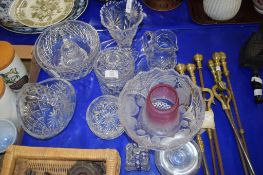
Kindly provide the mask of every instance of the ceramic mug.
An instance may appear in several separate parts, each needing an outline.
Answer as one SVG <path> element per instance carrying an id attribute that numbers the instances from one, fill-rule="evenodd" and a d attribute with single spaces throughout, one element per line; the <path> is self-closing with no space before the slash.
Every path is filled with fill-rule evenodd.
<path id="1" fill-rule="evenodd" d="M 0 76 L 3 77 L 4 80 L 7 85 L 13 90 L 17 91 L 21 89 L 24 84 L 28 82 L 28 76 L 27 71 L 19 56 L 15 53 L 15 51 L 13 47 L 10 43 L 4 41 L 0 41 L 0 51 L 1 49 L 0 56 Z"/>

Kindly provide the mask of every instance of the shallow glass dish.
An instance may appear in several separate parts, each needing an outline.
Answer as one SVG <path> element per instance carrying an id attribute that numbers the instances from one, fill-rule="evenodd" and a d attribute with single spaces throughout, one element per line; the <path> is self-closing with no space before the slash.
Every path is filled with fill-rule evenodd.
<path id="1" fill-rule="evenodd" d="M 99 82 L 102 93 L 106 95 L 111 95 L 118 96 L 127 81 L 131 79 L 134 75 L 134 60 L 130 51 L 130 50 L 126 49 L 112 48 L 101 51 L 98 57 L 95 62 L 94 67 L 95 72 Z"/>
<path id="2" fill-rule="evenodd" d="M 76 97 L 74 88 L 68 81 L 61 79 L 51 78 L 38 83 L 31 83 L 25 84 L 21 90 L 18 95 L 17 104 L 18 117 L 24 130 L 30 135 L 36 138 L 43 139 L 47 139 L 52 137 L 58 134 L 65 129 L 72 118 L 74 113 L 76 102 Z"/>
<path id="3" fill-rule="evenodd" d="M 197 144 L 193 141 L 189 142 L 182 146 L 178 148 L 170 150 L 156 151 L 155 154 L 155 162 L 157 167 L 159 171 L 162 175 L 189 175 L 196 174 L 196 173 L 200 167 L 201 163 L 201 156 L 200 149 Z"/>
<path id="4" fill-rule="evenodd" d="M 75 20 L 71 20 L 59 23 L 48 28 L 39 36 L 35 44 L 34 53 L 35 58 L 40 67 L 44 69 L 47 73 L 54 77 L 61 78 L 68 80 L 75 80 L 85 76 L 92 70 L 94 60 L 98 53 L 100 49 L 100 42 L 98 34 L 96 30 L 90 25 L 84 22 L 79 21 Z"/>
<path id="5" fill-rule="evenodd" d="M 0 153 L 1 153 L 5 152 L 9 145 L 10 145 L 14 144 L 17 138 L 17 130 L 15 126 L 11 121 L 4 119 L 0 119 Z"/>
<path id="6" fill-rule="evenodd" d="M 119 137 L 124 131 L 124 129 L 120 122 L 118 114 L 118 98 L 110 95 L 105 95 L 97 98 L 93 100 L 91 104 L 89 106 L 86 113 L 86 119 L 89 127 L 94 134 L 99 137 L 103 139 L 109 140 L 112 139 Z"/>
<path id="7" fill-rule="evenodd" d="M 119 114 L 121 123 L 125 129 L 126 133 L 140 146 L 154 150 L 162 150 L 175 148 L 184 144 L 193 139 L 193 138 L 200 129 L 203 123 L 205 106 L 202 97 L 200 89 L 194 85 L 188 76 L 182 75 L 171 69 L 169 70 L 162 70 L 158 68 L 155 68 L 147 72 L 141 72 L 132 79 L 127 82 L 120 94 L 118 103 L 119 105 Z M 161 123 L 156 124 L 150 121 L 146 109 L 146 99 L 151 88 L 160 84 L 166 84 L 172 87 L 174 87 L 178 95 L 179 101 L 178 114 L 179 121 L 171 122 L 163 124 Z"/>

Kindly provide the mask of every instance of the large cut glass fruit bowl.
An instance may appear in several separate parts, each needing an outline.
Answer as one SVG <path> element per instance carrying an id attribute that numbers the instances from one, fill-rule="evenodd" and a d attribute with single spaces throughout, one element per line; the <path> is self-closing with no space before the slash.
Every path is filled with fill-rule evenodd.
<path id="1" fill-rule="evenodd" d="M 75 91 L 72 85 L 66 80 L 60 79 L 51 78 L 38 83 L 31 83 L 25 84 L 18 95 L 17 104 L 18 117 L 21 123 L 24 130 L 30 135 L 37 138 L 42 139 L 47 139 L 52 137 L 60 133 L 68 124 L 72 118 L 74 113 L 76 102 L 76 98 Z"/>
<path id="2" fill-rule="evenodd" d="M 100 49 L 100 43 L 98 34 L 96 30 L 92 26 L 87 23 L 75 20 L 69 20 L 64 22 L 59 23 L 48 28 L 39 36 L 35 44 L 34 52 L 34 56 L 38 64 L 49 74 L 54 77 L 61 78 L 68 80 L 74 80 L 79 79 L 87 75 L 92 69 L 94 60 L 98 53 Z"/>
<path id="3" fill-rule="evenodd" d="M 201 128 L 204 118 L 204 112 L 205 106 L 202 97 L 200 89 L 192 83 L 189 77 L 184 75 L 180 75 L 175 71 L 171 69 L 169 70 L 163 70 L 155 68 L 147 72 L 141 72 L 132 79 L 127 82 L 122 91 L 119 97 L 119 114 L 121 123 L 124 127 L 127 134 L 137 143 L 141 146 L 154 150 L 165 150 L 175 148 L 185 144 L 191 140 Z M 178 110 L 175 122 L 171 120 L 165 120 L 165 123 L 161 122 L 157 123 L 152 122 L 152 121 L 146 106 L 147 96 L 152 88 L 160 85 L 165 85 L 165 87 L 173 87 L 176 91 L 179 98 Z M 169 107 L 169 103 L 165 104 L 167 100 L 162 100 L 158 105 L 162 104 L 165 108 Z"/>

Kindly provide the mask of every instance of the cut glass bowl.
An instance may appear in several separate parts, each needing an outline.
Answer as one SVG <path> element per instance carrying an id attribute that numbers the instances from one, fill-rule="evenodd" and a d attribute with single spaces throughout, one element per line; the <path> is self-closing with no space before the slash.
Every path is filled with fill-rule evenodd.
<path id="1" fill-rule="evenodd" d="M 51 78 L 38 83 L 31 83 L 25 84 L 18 95 L 17 103 L 18 117 L 21 123 L 24 130 L 30 135 L 36 138 L 43 139 L 47 139 L 52 137 L 58 134 L 67 127 L 68 124 L 72 118 L 74 113 L 76 102 L 76 97 L 74 88 L 68 81 L 61 79 Z"/>
<path id="2" fill-rule="evenodd" d="M 105 95 L 99 97 L 92 101 L 87 110 L 86 117 L 87 122 L 89 127 L 94 134 L 100 138 L 109 140 L 112 139 L 119 137 L 124 131 L 123 127 L 120 122 L 118 114 L 118 98 L 110 95 Z"/>
<path id="3" fill-rule="evenodd" d="M 61 78 L 69 80 L 75 80 L 85 76 L 92 70 L 94 60 L 98 53 L 100 49 L 100 43 L 98 34 L 96 30 L 90 25 L 84 22 L 79 21 L 75 20 L 69 20 L 64 22 L 59 23 L 48 28 L 39 36 L 36 42 L 34 50 L 34 55 L 37 62 L 47 73 L 54 77 Z"/>
<path id="4" fill-rule="evenodd" d="M 202 97 L 200 89 L 192 83 L 189 77 L 184 75 L 179 75 L 175 70 L 163 70 L 155 68 L 147 72 L 141 72 L 132 79 L 127 82 L 120 94 L 118 103 L 119 105 L 119 112 L 120 120 L 127 134 L 139 145 L 148 149 L 157 150 L 162 150 L 175 148 L 185 144 L 193 138 L 200 129 L 203 123 L 205 106 Z M 164 125 L 153 125 L 148 119 L 146 109 L 146 99 L 150 89 L 159 84 L 168 84 L 176 89 L 179 99 L 179 103 L 178 114 L 179 120 L 176 124 L 172 122 Z"/>

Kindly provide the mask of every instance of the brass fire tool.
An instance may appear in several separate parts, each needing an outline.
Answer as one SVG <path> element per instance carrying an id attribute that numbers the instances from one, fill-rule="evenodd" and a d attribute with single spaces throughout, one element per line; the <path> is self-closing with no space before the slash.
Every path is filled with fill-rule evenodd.
<path id="1" fill-rule="evenodd" d="M 202 139 L 201 134 L 199 131 L 196 136 L 196 140 L 198 145 L 200 148 L 201 153 L 202 157 L 202 163 L 203 171 L 205 175 L 210 175 L 209 169 L 206 157 L 205 152 L 204 144 Z M 186 66 L 183 64 L 177 64 L 175 68 L 176 71 L 180 73 L 178 74 L 184 75 L 184 74 L 186 70 Z"/>
<path id="2" fill-rule="evenodd" d="M 216 163 L 215 150 L 213 142 L 212 134 L 211 129 L 206 129 L 205 131 L 207 132 L 209 140 L 211 155 L 212 156 L 213 170 L 214 174 L 217 175 L 217 168 Z M 193 83 L 196 85 L 197 85 L 195 74 L 195 70 L 196 68 L 194 64 L 188 64 L 187 63 L 186 68 L 189 73 Z M 212 97 L 211 95 L 209 101 L 210 104 L 210 106 L 213 101 Z M 204 89 L 202 87 L 202 93 Z M 206 107 L 206 112 L 208 108 L 207 109 L 207 104 Z"/>
<path id="3" fill-rule="evenodd" d="M 220 66 L 220 57 L 219 53 L 215 52 L 213 55 L 213 59 L 215 60 L 215 64 L 212 60 L 209 60 L 208 65 L 215 80 L 216 85 L 214 85 L 212 89 L 213 93 L 218 100 L 219 100 L 226 115 L 229 121 L 230 125 L 233 130 L 234 134 L 237 144 L 242 164 L 246 175 L 249 174 L 248 170 L 249 168 L 250 174 L 255 174 L 251 162 L 243 145 L 242 140 L 239 134 L 234 121 L 231 110 L 230 106 L 231 96 L 230 90 L 227 88 L 225 82 L 222 81 L 222 77 L 221 76 L 222 74 Z"/>
<path id="4" fill-rule="evenodd" d="M 211 106 L 211 102 L 214 102 L 214 96 L 211 90 L 207 88 L 205 88 L 203 75 L 202 70 L 202 66 L 203 56 L 200 54 L 196 54 L 194 57 L 194 61 L 196 62 L 198 71 L 199 73 L 200 82 L 203 94 L 203 98 L 205 99 L 206 103 L 206 112 L 214 116 L 213 110 L 212 110 Z M 215 148 L 217 156 L 218 163 L 219 169 L 221 175 L 224 175 L 224 170 L 222 158 L 218 140 L 216 129 L 215 125 L 214 128 L 208 128 L 207 131 L 209 139 L 211 137 L 214 142 L 214 144 L 211 148 L 211 143 L 210 145 L 211 149 L 215 144 Z M 208 93 L 210 97 L 209 99 L 206 99 L 206 93 Z M 213 162 L 213 166 L 216 167 L 216 163 Z M 217 172 L 214 172 L 214 174 L 217 174 Z M 214 171 L 216 170 L 214 167 Z"/>
<path id="5" fill-rule="evenodd" d="M 232 85 L 230 79 L 230 74 L 228 68 L 227 69 L 226 54 L 223 52 L 219 52 L 220 56 L 220 60 L 223 68 L 223 72 L 226 78 L 227 82 L 227 84 L 229 88 L 231 95 L 231 99 L 233 103 L 234 109 L 235 114 L 237 123 L 238 125 L 240 135 L 243 142 L 243 144 L 247 154 L 249 155 L 245 138 L 245 132 L 243 128 L 239 113 L 237 105 L 234 94 L 232 87 Z"/>
<path id="6" fill-rule="evenodd" d="M 211 72 L 216 75 L 213 75 L 216 83 L 218 85 L 219 89 L 223 95 L 223 91 L 226 90 L 229 95 L 229 103 L 231 100 L 231 94 L 229 90 L 226 86 L 226 83 L 222 81 L 222 77 L 221 64 L 220 62 L 221 58 L 219 53 L 218 52 L 214 52 L 213 55 L 213 62 L 212 59 L 209 63 Z M 239 144 L 237 144 L 240 156 L 244 171 L 245 175 L 247 175 L 249 174 L 247 165 L 245 159 L 245 158 L 242 152 L 241 148 Z M 232 117 L 231 119 L 234 123 L 234 118 L 233 118 L 231 110 L 229 105 L 229 112 L 230 112 Z"/>

